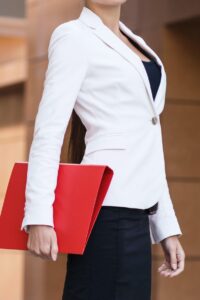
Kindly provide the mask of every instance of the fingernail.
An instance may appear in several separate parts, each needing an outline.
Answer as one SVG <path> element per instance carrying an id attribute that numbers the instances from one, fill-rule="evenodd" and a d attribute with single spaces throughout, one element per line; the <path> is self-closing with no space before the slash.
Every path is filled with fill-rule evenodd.
<path id="1" fill-rule="evenodd" d="M 53 260 L 56 261 L 57 256 L 55 255 L 53 255 Z"/>
<path id="2" fill-rule="evenodd" d="M 172 264 L 173 271 L 174 270 L 178 267 L 177 266 L 176 264 Z"/>

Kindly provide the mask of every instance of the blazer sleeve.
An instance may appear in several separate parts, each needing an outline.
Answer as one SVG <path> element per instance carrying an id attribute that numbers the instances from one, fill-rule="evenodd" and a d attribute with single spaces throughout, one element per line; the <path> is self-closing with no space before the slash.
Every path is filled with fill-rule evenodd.
<path id="1" fill-rule="evenodd" d="M 165 164 L 164 153 L 162 137 L 161 126 L 160 128 L 161 150 L 161 152 L 163 163 L 164 176 L 163 185 L 162 195 L 161 196 L 158 203 L 158 208 L 155 214 L 149 215 L 150 227 L 150 232 L 152 244 L 156 244 L 160 243 L 163 239 L 173 235 L 177 235 L 179 237 L 183 234 L 180 228 L 180 227 L 174 208 L 172 200 L 170 193 L 168 184 L 166 176 Z"/>
<path id="2" fill-rule="evenodd" d="M 62 24 L 55 28 L 51 35 L 48 50 L 48 65 L 46 70 L 42 96 L 38 108 L 35 120 L 34 130 L 32 142 L 29 153 L 28 162 L 27 179 L 25 191 L 25 196 L 24 217 L 21 226 L 21 230 L 25 229 L 25 232 L 29 232 L 27 226 L 31 224 L 41 224 L 54 226 L 53 217 L 53 203 L 54 201 L 61 150 L 66 129 L 80 89 L 88 68 L 88 61 L 82 45 L 80 47 L 80 42 L 75 33 L 75 29 L 71 27 L 69 23 Z"/>

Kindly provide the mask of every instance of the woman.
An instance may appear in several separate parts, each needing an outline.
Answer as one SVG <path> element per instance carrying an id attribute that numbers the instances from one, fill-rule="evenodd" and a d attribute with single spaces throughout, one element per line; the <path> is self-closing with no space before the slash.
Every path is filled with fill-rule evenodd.
<path id="1" fill-rule="evenodd" d="M 87 299 L 92 300 L 151 299 L 151 244 L 160 243 L 164 251 L 165 259 L 159 270 L 160 274 L 171 277 L 176 276 L 183 271 L 185 255 L 178 238 L 182 235 L 171 200 L 166 179 L 161 130 L 159 115 L 163 111 L 166 87 L 166 76 L 163 64 L 158 56 L 145 42 L 142 38 L 134 33 L 119 19 L 121 6 L 126 0 L 87 0 L 79 18 L 61 24 L 52 32 L 48 52 L 49 62 L 45 79 L 44 89 L 35 122 L 34 136 L 29 155 L 29 164 L 27 177 L 25 214 L 21 229 L 29 232 L 28 249 L 35 255 L 45 258 L 56 260 L 58 250 L 53 221 L 53 205 L 61 149 L 65 132 L 73 109 L 72 128 L 70 141 L 72 160 L 84 164 L 108 164 L 114 171 L 114 176 L 89 239 L 83 255 L 68 254 L 67 271 L 63 293 L 63 300 Z M 79 147 L 81 137 L 85 139 L 86 149 Z"/>

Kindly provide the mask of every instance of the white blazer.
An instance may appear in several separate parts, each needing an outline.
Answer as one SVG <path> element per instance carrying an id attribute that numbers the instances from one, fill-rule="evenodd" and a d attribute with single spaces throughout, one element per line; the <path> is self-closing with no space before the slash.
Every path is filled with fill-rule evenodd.
<path id="1" fill-rule="evenodd" d="M 84 6 L 79 18 L 62 23 L 53 30 L 49 43 L 48 52 L 48 65 L 45 76 L 43 93 L 38 109 L 35 121 L 34 134 L 29 154 L 26 192 L 25 215 L 20 229 L 28 232 L 27 224 L 43 224 L 54 226 L 53 219 L 53 206 L 61 149 L 65 133 L 73 108 L 74 108 L 86 128 L 85 142 L 87 146 L 81 164 L 107 164 L 114 170 L 114 176 L 103 203 L 105 205 L 140 208 L 147 208 L 159 201 L 158 209 L 155 215 L 149 215 L 151 239 L 152 244 L 158 243 L 163 239 L 172 235 L 182 235 L 175 213 L 170 195 L 166 178 L 160 118 L 158 118 L 164 107 L 166 88 L 166 73 L 161 59 L 147 44 L 142 37 L 132 32 L 123 22 L 119 21 L 121 31 L 135 41 L 149 53 L 161 67 L 161 80 L 155 100 L 153 100 L 149 79 L 140 57 L 131 50 L 116 34 L 105 25 L 100 17 L 87 7 Z"/>

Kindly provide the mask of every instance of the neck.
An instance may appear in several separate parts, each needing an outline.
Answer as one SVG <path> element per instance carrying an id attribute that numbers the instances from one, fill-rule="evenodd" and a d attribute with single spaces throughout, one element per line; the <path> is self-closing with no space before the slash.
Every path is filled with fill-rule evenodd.
<path id="1" fill-rule="evenodd" d="M 114 5 L 112 6 L 99 4 L 91 2 L 86 2 L 85 7 L 86 7 L 92 11 L 100 17 L 105 25 L 111 29 L 112 31 L 118 35 L 120 35 L 119 24 L 121 9 L 121 5 Z"/>

